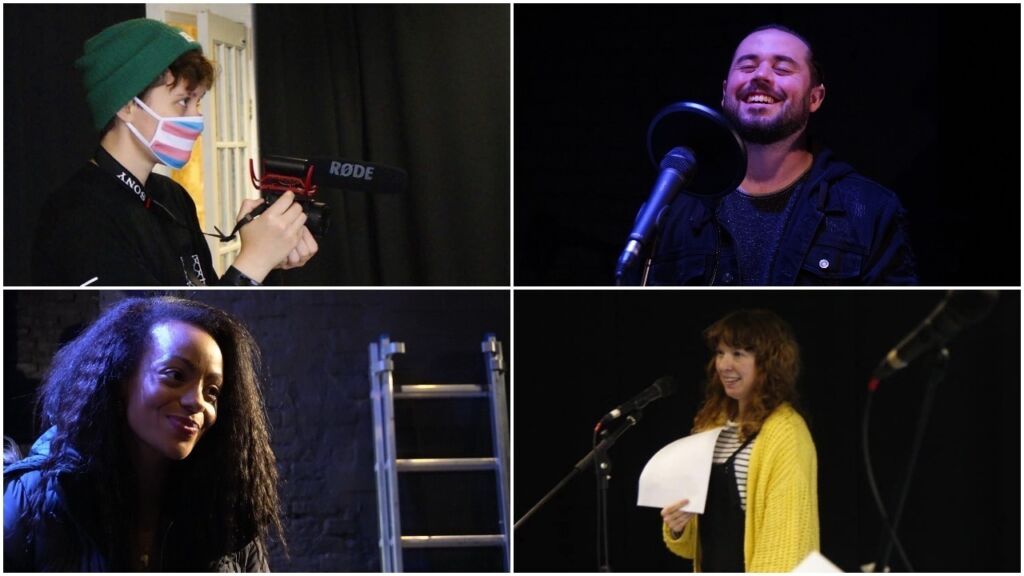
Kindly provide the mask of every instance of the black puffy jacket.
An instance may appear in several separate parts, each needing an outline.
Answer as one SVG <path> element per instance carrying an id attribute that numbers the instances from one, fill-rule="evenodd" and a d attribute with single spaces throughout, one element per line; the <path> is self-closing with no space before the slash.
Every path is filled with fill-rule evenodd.
<path id="1" fill-rule="evenodd" d="M 90 509 L 92 500 L 73 474 L 58 472 L 57 481 L 46 481 L 40 468 L 49 456 L 50 442 L 56 431 L 52 427 L 35 442 L 28 457 L 4 467 L 4 572 L 37 571 L 105 572 L 126 570 L 104 554 L 104 547 L 99 544 L 97 519 Z M 151 571 L 268 572 L 269 568 L 265 549 L 258 539 L 232 553 L 226 554 L 212 561 L 197 560 L 186 545 L 180 528 L 176 530 L 174 518 L 165 518 L 161 526 L 160 547 L 155 551 Z M 39 503 L 43 510 L 41 521 L 33 521 L 33 503 Z"/>

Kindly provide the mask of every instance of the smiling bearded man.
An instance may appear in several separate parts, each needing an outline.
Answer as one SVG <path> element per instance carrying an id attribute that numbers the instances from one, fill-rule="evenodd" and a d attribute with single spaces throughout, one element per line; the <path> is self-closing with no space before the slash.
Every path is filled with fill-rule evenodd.
<path id="1" fill-rule="evenodd" d="M 806 128 L 812 112 L 816 112 L 821 106 L 825 95 L 825 88 L 820 76 L 820 71 L 807 44 L 797 36 L 774 28 L 768 28 L 751 34 L 737 48 L 729 75 L 723 85 L 723 110 L 744 140 L 751 144 L 764 145 L 780 142 L 800 133 Z"/>
<path id="2" fill-rule="evenodd" d="M 827 148 L 815 153 L 808 144 L 807 128 L 813 114 L 823 106 L 826 92 L 822 70 L 809 42 L 790 28 L 773 24 L 760 27 L 744 37 L 735 50 L 723 85 L 722 108 L 747 146 L 747 174 L 738 188 L 712 204 L 681 193 L 664 216 L 662 233 L 652 255 L 648 279 L 650 284 L 677 285 L 904 285 L 917 283 L 915 264 L 904 223 L 905 213 L 895 193 L 857 173 L 851 166 L 835 159 Z"/>

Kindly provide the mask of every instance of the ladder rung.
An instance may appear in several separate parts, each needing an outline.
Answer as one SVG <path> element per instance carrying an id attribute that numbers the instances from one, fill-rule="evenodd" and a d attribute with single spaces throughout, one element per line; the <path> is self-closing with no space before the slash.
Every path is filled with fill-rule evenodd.
<path id="1" fill-rule="evenodd" d="M 474 384 L 421 384 L 419 385 L 405 385 L 401 387 L 399 391 L 394 394 L 395 399 L 452 398 L 465 398 L 486 397 L 487 393 L 483 390 L 482 386 Z"/>
<path id="2" fill-rule="evenodd" d="M 396 460 L 396 467 L 398 472 L 432 472 L 493 470 L 496 466 L 496 459 L 492 457 L 484 458 L 435 458 L 401 459 Z"/>
<path id="3" fill-rule="evenodd" d="M 401 543 L 403 548 L 439 548 L 501 546 L 505 538 L 501 535 L 443 535 L 441 536 L 401 536 Z"/>

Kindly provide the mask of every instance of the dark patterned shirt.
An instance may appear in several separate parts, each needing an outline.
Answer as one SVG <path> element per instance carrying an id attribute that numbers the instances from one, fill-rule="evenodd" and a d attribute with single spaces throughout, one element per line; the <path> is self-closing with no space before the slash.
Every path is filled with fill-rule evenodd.
<path id="1" fill-rule="evenodd" d="M 735 242 L 741 285 L 767 285 L 771 268 L 791 207 L 794 191 L 804 178 L 800 178 L 784 190 L 763 196 L 751 196 L 738 189 L 724 198 L 719 209 L 720 220 Z"/>

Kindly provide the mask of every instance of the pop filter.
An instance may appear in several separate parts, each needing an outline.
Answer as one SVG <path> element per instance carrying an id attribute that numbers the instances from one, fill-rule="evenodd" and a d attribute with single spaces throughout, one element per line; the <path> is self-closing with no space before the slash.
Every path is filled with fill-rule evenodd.
<path id="1" fill-rule="evenodd" d="M 697 196 L 720 196 L 735 190 L 745 177 L 747 162 L 745 145 L 730 123 L 719 113 L 701 104 L 683 101 L 672 104 L 660 110 L 650 123 L 647 134 L 647 148 L 651 162 L 656 168 L 660 166 L 662 159 L 676 147 L 685 147 L 691 150 L 696 160 L 696 169 L 691 180 L 682 191 Z"/>

